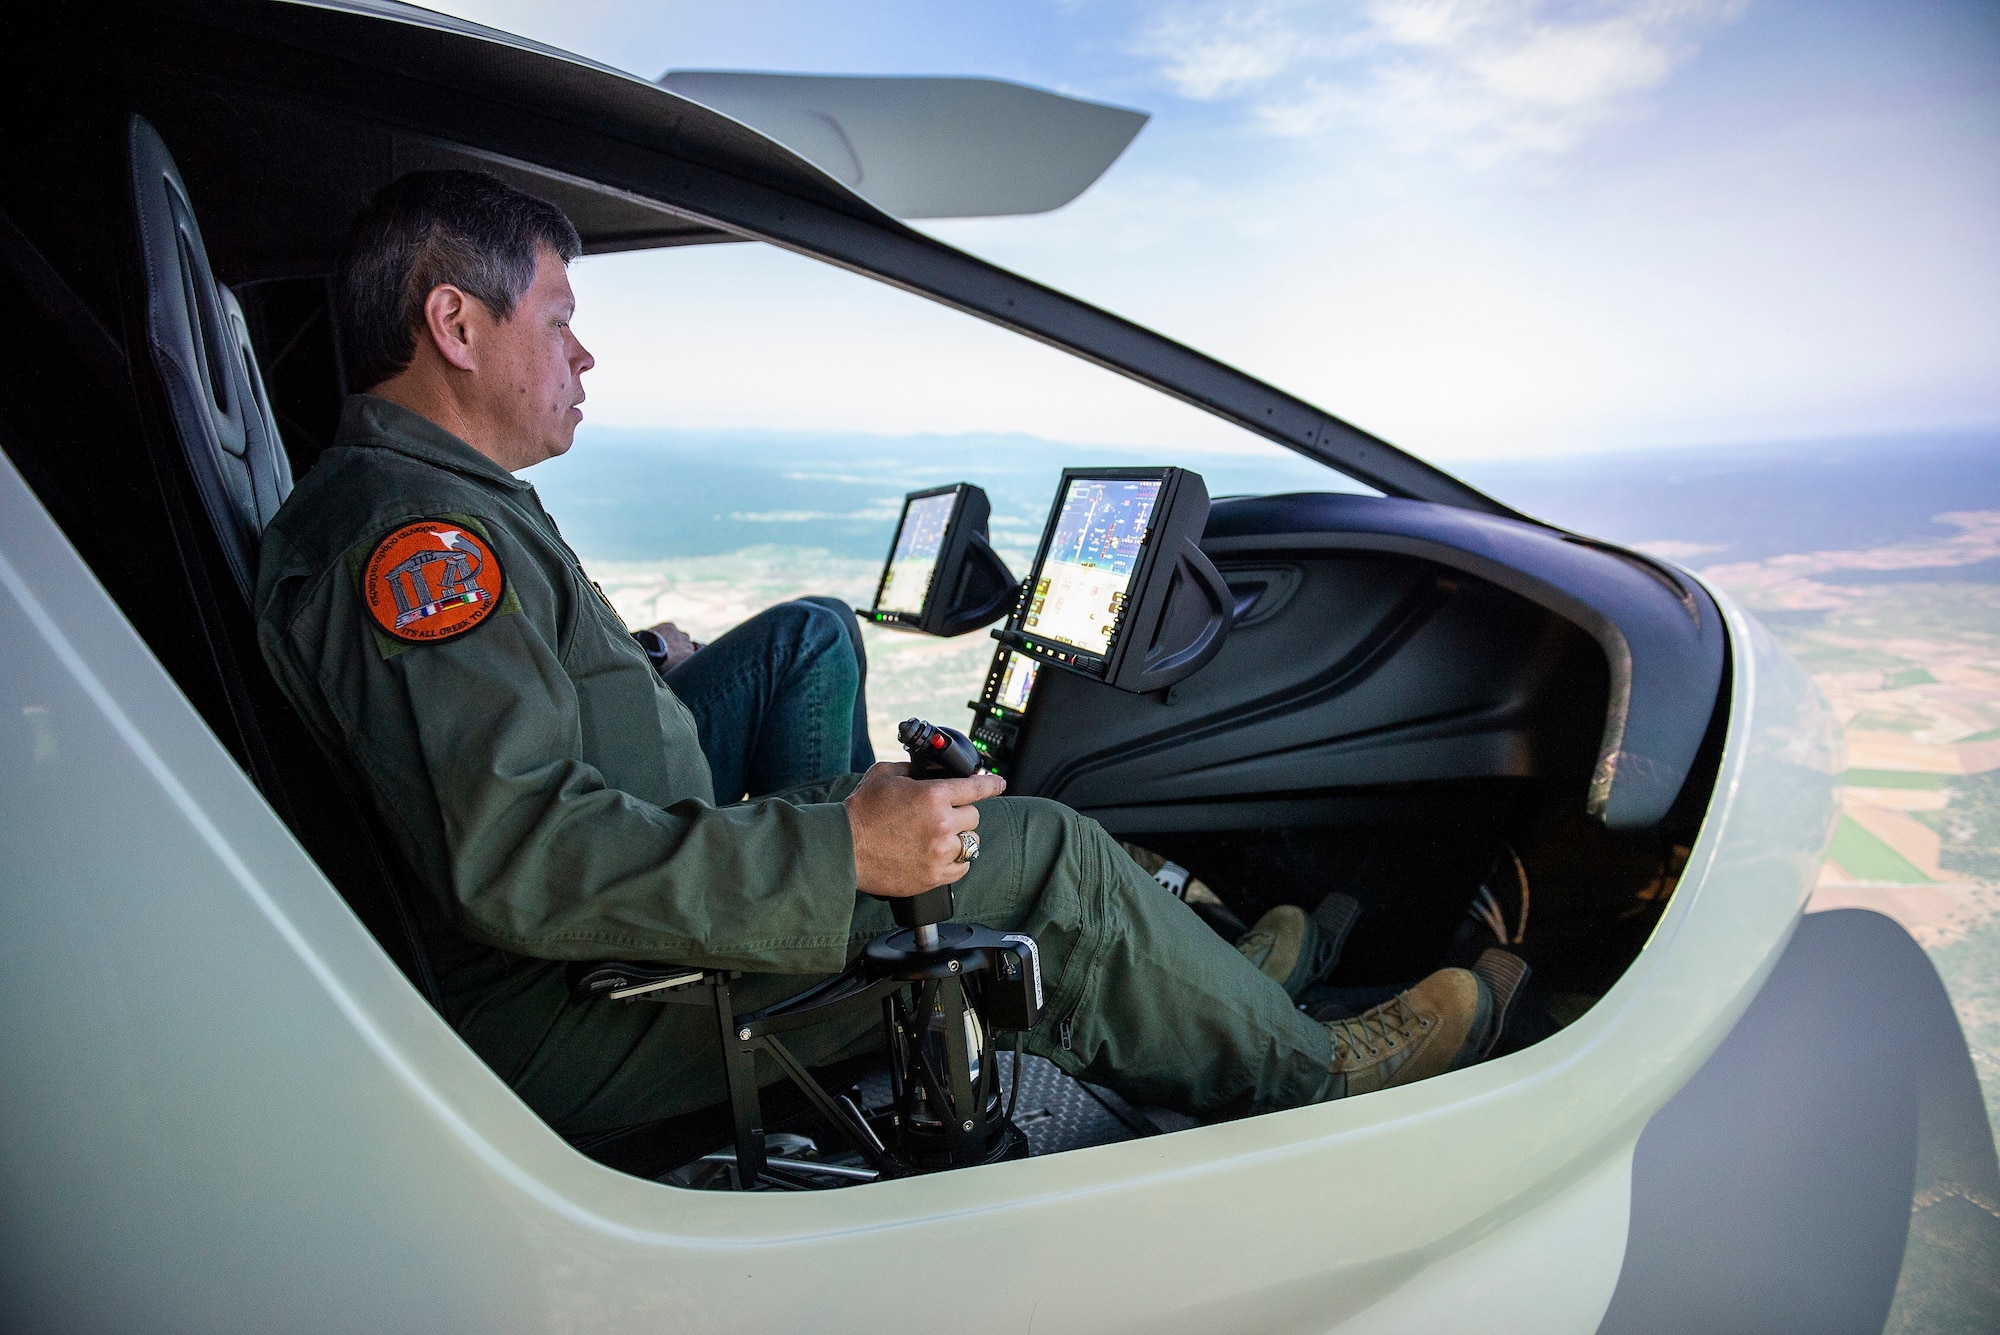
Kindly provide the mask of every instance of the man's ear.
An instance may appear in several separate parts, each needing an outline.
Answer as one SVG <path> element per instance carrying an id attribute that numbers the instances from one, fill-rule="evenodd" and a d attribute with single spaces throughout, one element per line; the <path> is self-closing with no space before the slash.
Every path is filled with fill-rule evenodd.
<path id="1" fill-rule="evenodd" d="M 426 298 L 424 307 L 425 327 L 430 340 L 447 363 L 460 370 L 474 372 L 477 368 L 472 346 L 472 332 L 469 327 L 473 299 L 457 287 L 447 284 L 434 287 Z"/>

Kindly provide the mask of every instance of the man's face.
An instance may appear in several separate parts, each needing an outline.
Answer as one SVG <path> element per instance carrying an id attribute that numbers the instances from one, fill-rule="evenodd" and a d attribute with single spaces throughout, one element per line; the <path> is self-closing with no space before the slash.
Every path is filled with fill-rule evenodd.
<path id="1" fill-rule="evenodd" d="M 510 319 L 486 322 L 477 359 L 481 406 L 499 429 L 492 443 L 507 455 L 498 462 L 513 472 L 567 452 L 581 418 L 582 376 L 595 362 L 570 330 L 576 302 L 563 263 L 551 247 L 539 247 L 534 282 L 517 301 Z M 475 301 L 478 316 L 487 314 Z"/>

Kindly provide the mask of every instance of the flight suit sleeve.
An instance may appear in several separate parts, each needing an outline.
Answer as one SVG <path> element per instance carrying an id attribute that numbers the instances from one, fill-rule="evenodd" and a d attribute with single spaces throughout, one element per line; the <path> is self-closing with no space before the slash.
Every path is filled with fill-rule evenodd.
<path id="1" fill-rule="evenodd" d="M 858 773 L 850 773 L 806 782 L 769 795 L 770 799 L 796 804 L 807 804 L 841 802 L 852 792 L 864 776 Z"/>
<path id="2" fill-rule="evenodd" d="M 583 756 L 579 695 L 559 650 L 565 616 L 575 617 L 574 600 L 529 559 L 507 561 L 510 602 L 471 630 L 440 642 L 385 647 L 345 570 L 325 570 L 291 616 L 285 654 L 311 672 L 349 751 L 374 785 L 385 813 L 433 884 L 449 886 L 447 910 L 466 934 L 502 949 L 548 959 L 634 958 L 776 973 L 826 973 L 844 964 L 857 892 L 850 827 L 831 787 L 815 801 L 770 799 L 719 808 L 694 798 L 662 808 L 611 786 Z M 507 556 L 506 533 L 495 531 L 494 546 Z"/>

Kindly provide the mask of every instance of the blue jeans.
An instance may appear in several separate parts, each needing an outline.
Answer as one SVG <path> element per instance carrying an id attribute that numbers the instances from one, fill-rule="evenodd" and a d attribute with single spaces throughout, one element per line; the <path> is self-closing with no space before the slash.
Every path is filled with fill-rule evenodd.
<path id="1" fill-rule="evenodd" d="M 716 801 L 722 804 L 868 768 L 875 760 L 867 729 L 865 697 L 866 655 L 853 609 L 836 598 L 811 597 L 773 607 L 734 628 L 668 672 L 663 679 L 692 713 L 712 775 Z"/>

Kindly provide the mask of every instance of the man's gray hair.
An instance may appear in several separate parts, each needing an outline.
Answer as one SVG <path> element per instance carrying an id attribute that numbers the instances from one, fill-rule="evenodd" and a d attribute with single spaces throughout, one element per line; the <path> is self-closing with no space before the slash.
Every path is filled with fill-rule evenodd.
<path id="1" fill-rule="evenodd" d="M 581 252 L 581 241 L 573 225 L 558 208 L 483 172 L 450 170 L 407 173 L 378 192 L 353 224 L 337 270 L 335 300 L 346 379 L 351 388 L 369 390 L 408 368 L 414 356 L 428 296 L 439 285 L 455 286 L 480 301 L 497 319 L 511 318 L 516 303 L 534 282 L 538 246 L 547 245 L 567 264 Z"/>

